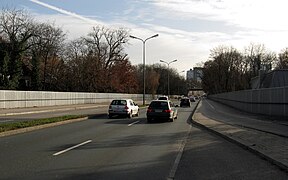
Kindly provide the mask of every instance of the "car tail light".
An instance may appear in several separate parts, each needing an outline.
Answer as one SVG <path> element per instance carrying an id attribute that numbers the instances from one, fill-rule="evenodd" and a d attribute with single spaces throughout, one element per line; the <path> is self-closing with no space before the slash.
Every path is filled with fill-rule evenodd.
<path id="1" fill-rule="evenodd" d="M 148 112 L 153 112 L 153 109 L 152 108 L 148 108 L 147 111 Z"/>
<path id="2" fill-rule="evenodd" d="M 127 105 L 123 108 L 127 111 L 129 110 L 129 109 Z"/>
<path id="3" fill-rule="evenodd" d="M 163 110 L 163 112 L 167 113 L 171 113 L 173 111 L 169 109 L 167 110 Z"/>
<path id="4" fill-rule="evenodd" d="M 110 104 L 109 109 L 112 109 L 112 106 Z"/>

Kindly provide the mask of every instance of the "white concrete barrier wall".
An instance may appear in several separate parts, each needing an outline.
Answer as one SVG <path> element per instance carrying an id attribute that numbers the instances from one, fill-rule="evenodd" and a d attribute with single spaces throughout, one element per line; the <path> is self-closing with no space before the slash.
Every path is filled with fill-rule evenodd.
<path id="1" fill-rule="evenodd" d="M 238 91 L 226 93 L 211 95 L 208 97 L 211 99 L 222 103 L 243 111 L 259 114 L 267 115 L 272 116 L 279 116 L 288 117 L 288 87 L 281 87 L 277 88 L 272 88 L 258 89 Z"/>
<path id="2" fill-rule="evenodd" d="M 133 99 L 134 101 L 139 103 L 142 102 L 143 94 L 130 94 L 108 93 L 101 93 L 65 92 L 58 92 L 36 91 L 18 91 L 4 90 L 0 90 L 0 108 L 12 108 L 31 107 L 52 106 L 61 105 L 84 104 L 103 103 L 107 103 L 111 102 L 111 100 L 119 98 L 126 98 Z M 148 100 L 152 100 L 152 95 L 146 94 L 145 98 L 148 102 Z"/>

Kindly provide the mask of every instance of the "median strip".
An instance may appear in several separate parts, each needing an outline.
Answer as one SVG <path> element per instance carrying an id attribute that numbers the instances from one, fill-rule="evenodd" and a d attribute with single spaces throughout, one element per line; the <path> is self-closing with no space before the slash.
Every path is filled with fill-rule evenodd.
<path id="1" fill-rule="evenodd" d="M 89 143 L 93 141 L 92 140 L 88 140 L 84 142 L 71 147 L 66 149 L 53 154 L 53 156 L 57 156 L 61 154 L 65 153 L 69 151 L 79 147 Z"/>
<path id="2" fill-rule="evenodd" d="M 21 121 L 17 122 L 7 123 L 0 124 L 0 137 L 17 134 L 25 132 L 33 131 L 33 130 L 46 128 L 48 127 L 52 127 L 57 125 L 64 124 L 72 122 L 77 121 L 88 119 L 88 117 L 83 115 L 67 115 L 69 116 L 65 116 L 50 118 L 42 119 L 26 121 Z"/>

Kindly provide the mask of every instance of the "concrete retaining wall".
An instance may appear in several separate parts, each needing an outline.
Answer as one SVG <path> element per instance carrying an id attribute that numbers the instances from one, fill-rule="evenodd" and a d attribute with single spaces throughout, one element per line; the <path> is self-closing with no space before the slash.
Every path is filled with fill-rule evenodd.
<path id="1" fill-rule="evenodd" d="M 239 91 L 232 92 L 213 95 L 210 95 L 209 98 L 213 100 L 218 101 L 222 103 L 243 111 L 259 114 L 273 116 L 279 116 L 288 117 L 288 87 L 280 87 L 278 88 L 272 88 L 258 89 Z"/>
<path id="2" fill-rule="evenodd" d="M 36 91 L 20 91 L 0 90 L 0 108 L 10 108 L 33 107 L 49 106 L 62 105 L 82 104 L 101 103 L 105 103 L 105 102 L 109 103 L 112 99 L 123 98 L 129 98 L 135 100 L 133 101 L 142 102 L 143 94 L 128 94 L 106 93 L 89 93 L 67 92 L 58 92 Z M 152 96 L 147 94 L 145 97 L 146 100 L 152 100 Z"/>

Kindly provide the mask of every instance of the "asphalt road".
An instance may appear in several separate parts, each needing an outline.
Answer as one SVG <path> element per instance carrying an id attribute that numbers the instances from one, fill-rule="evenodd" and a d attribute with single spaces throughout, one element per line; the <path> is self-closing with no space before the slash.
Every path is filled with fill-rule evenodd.
<path id="1" fill-rule="evenodd" d="M 274 179 L 281 180 L 288 180 L 288 175 L 286 172 L 282 171 L 276 166 L 264 160 L 248 151 L 241 148 L 240 147 L 204 130 L 201 130 L 196 128 L 192 128 L 190 135 L 189 141 L 187 141 L 182 158 L 178 167 L 175 179 L 183 180 L 187 180 L 191 179 L 196 180 L 268 180 Z"/>
<path id="2" fill-rule="evenodd" d="M 168 177 L 177 155 L 183 139 L 186 137 L 190 127 L 186 122 L 191 113 L 191 110 L 179 113 L 179 119 L 172 123 L 166 122 L 159 122 L 147 124 L 143 108 L 139 117 L 135 117 L 131 119 L 125 118 L 108 119 L 104 116 L 84 121 L 31 132 L 17 135 L 0 138 L 0 156 L 1 162 L 0 173 L 1 179 L 140 179 L 164 179 Z"/>
<path id="3" fill-rule="evenodd" d="M 11 136 L 0 137 L 0 179 L 8 180 L 13 179 L 109 179 L 194 179 L 287 179 L 287 174 L 266 161 L 235 145 L 209 132 L 191 126 L 189 122 L 195 102 L 192 108 L 179 108 L 178 120 L 171 122 L 159 122 L 146 124 L 145 109 L 142 109 L 139 117 L 109 119 L 105 116 L 95 116 L 88 120 Z"/>

